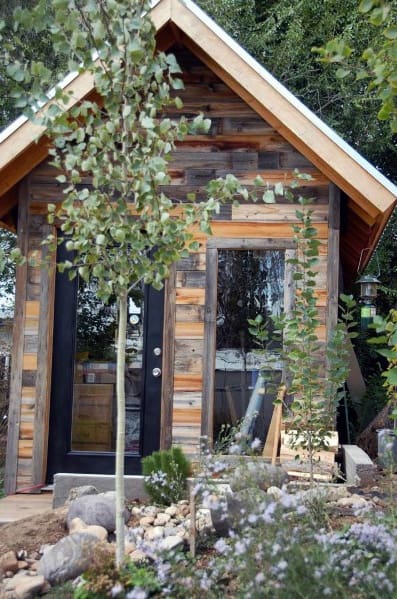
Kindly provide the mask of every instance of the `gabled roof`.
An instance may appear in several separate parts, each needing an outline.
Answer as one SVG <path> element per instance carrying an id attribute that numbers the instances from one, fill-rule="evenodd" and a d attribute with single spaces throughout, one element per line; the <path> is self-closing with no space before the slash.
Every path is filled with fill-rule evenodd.
<path id="1" fill-rule="evenodd" d="M 189 0 L 160 0 L 153 2 L 151 16 L 156 28 L 159 47 L 165 50 L 176 42 L 183 44 L 195 54 L 260 115 L 348 196 L 346 217 L 347 235 L 357 237 L 354 247 L 354 260 L 357 268 L 357 257 L 364 248 L 369 248 L 367 259 L 376 244 L 390 215 L 397 198 L 397 187 L 380 173 L 305 106 L 219 27 L 195 4 Z M 47 156 L 48 142 L 43 134 L 45 130 L 20 117 L 0 135 L 0 221 L 7 214 L 15 202 L 14 186 L 40 162 Z M 74 91 L 70 106 L 94 92 L 92 76 L 85 73 L 80 75 L 72 74 L 62 83 L 63 87 Z M 347 237 L 344 252 L 348 261 L 352 259 Z"/>

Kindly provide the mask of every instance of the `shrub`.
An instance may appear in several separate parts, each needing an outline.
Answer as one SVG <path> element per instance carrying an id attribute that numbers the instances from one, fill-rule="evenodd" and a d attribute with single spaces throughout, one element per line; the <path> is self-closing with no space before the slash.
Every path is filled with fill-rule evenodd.
<path id="1" fill-rule="evenodd" d="M 185 496 L 187 484 L 187 478 L 190 473 L 190 463 L 180 447 L 172 447 L 171 449 L 158 451 L 142 459 L 142 471 L 145 478 L 145 487 L 151 499 L 156 503 L 162 505 L 169 505 L 180 500 Z"/>

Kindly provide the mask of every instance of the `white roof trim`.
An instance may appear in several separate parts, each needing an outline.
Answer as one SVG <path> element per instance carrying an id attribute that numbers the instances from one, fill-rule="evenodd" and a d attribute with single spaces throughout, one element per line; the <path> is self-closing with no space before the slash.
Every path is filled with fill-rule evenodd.
<path id="1" fill-rule="evenodd" d="M 211 30 L 270 85 L 303 115 L 345 152 L 358 164 L 367 171 L 383 186 L 391 193 L 397 197 L 397 186 L 395 185 L 345 141 L 332 129 L 319 118 L 268 71 L 261 65 L 245 50 L 234 40 L 199 7 L 191 0 L 180 0 L 184 5 Z"/>

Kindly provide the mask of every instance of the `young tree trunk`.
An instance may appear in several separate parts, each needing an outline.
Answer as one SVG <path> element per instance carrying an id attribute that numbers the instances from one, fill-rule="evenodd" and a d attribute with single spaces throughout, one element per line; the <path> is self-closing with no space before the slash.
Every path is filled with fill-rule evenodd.
<path id="1" fill-rule="evenodd" d="M 126 346 L 127 312 L 127 301 L 128 303 L 127 290 L 118 297 L 119 318 L 117 342 L 117 375 L 116 384 L 117 406 L 117 424 L 115 478 L 116 504 L 116 565 L 119 569 L 124 559 L 124 521 L 125 499 L 124 470 L 125 442 L 125 368 Z"/>

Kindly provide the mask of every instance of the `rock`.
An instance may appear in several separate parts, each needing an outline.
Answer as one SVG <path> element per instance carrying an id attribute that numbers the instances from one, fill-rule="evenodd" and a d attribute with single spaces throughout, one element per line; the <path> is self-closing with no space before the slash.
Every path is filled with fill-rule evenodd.
<path id="1" fill-rule="evenodd" d="M 58 584 L 67 580 L 75 578 L 91 565 L 94 551 L 98 548 L 99 542 L 96 536 L 85 533 L 76 533 L 63 538 L 42 556 L 39 565 L 38 572 L 47 580 L 52 584 Z"/>
<path id="2" fill-rule="evenodd" d="M 160 543 L 160 549 L 165 551 L 169 551 L 174 550 L 179 547 L 181 547 L 184 545 L 184 541 L 180 536 L 176 535 L 174 535 L 163 538 Z"/>
<path id="3" fill-rule="evenodd" d="M 372 502 L 367 501 L 364 497 L 354 494 L 349 497 L 345 497 L 337 500 L 336 505 L 340 507 L 346 507 L 354 509 L 359 509 L 372 507 Z"/>
<path id="4" fill-rule="evenodd" d="M 125 545 L 125 554 L 128 555 L 132 553 L 137 549 L 135 544 L 131 542 L 126 542 Z"/>
<path id="5" fill-rule="evenodd" d="M 160 526 L 156 526 L 146 530 L 145 535 L 145 540 L 149 541 L 153 541 L 164 537 L 164 528 Z"/>
<path id="6" fill-rule="evenodd" d="M 158 513 L 156 518 L 154 521 L 154 525 L 157 526 L 164 526 L 171 520 L 171 516 L 168 514 L 161 512 L 159 513 Z"/>
<path id="7" fill-rule="evenodd" d="M 140 518 L 139 525 L 145 527 L 150 526 L 154 523 L 155 519 L 154 516 L 144 516 Z"/>
<path id="8" fill-rule="evenodd" d="M 6 583 L 4 597 L 11 597 L 14 599 L 31 599 L 39 594 L 45 588 L 46 582 L 44 576 L 38 575 L 31 576 L 26 572 L 21 572 L 20 574 L 15 576 Z"/>
<path id="9" fill-rule="evenodd" d="M 177 507 L 174 505 L 172 505 L 168 507 L 164 510 L 164 512 L 172 517 L 174 517 L 177 515 L 178 511 Z"/>
<path id="10" fill-rule="evenodd" d="M 28 563 L 24 560 L 17 560 L 18 570 L 23 570 L 28 568 Z"/>
<path id="11" fill-rule="evenodd" d="M 75 518 L 70 522 L 69 529 L 70 534 L 80 533 L 82 532 L 91 534 L 95 536 L 102 541 L 106 541 L 108 537 L 108 531 L 103 526 L 95 525 L 88 525 L 80 518 Z"/>
<path id="12" fill-rule="evenodd" d="M 114 532 L 116 527 L 115 514 L 115 496 L 113 492 L 94 495 L 85 495 L 74 500 L 70 505 L 66 520 L 69 529 L 71 521 L 75 518 L 80 518 L 88 525 L 96 525 L 103 526 L 109 532 Z M 126 523 L 130 516 L 129 512 L 126 508 L 124 517 Z"/>
<path id="13" fill-rule="evenodd" d="M 272 486 L 267 489 L 267 495 L 268 495 L 274 499 L 277 500 L 281 497 L 283 493 L 281 489 L 280 488 L 275 486 Z"/>
<path id="14" fill-rule="evenodd" d="M 144 563 L 150 561 L 145 553 L 138 549 L 129 554 L 130 560 L 134 563 Z"/>
<path id="15" fill-rule="evenodd" d="M 198 531 L 201 532 L 212 528 L 212 522 L 210 510 L 205 508 L 201 508 L 197 510 L 196 517 L 196 526 Z"/>
<path id="16" fill-rule="evenodd" d="M 0 573 L 10 572 L 15 573 L 18 571 L 18 561 L 16 555 L 14 551 L 9 551 L 0 557 Z"/>
<path id="17" fill-rule="evenodd" d="M 74 487 L 70 489 L 68 496 L 65 502 L 65 505 L 69 505 L 73 501 L 78 498 L 88 495 L 94 495 L 99 494 L 98 490 L 95 486 L 91 485 L 83 485 L 78 487 Z"/>
<path id="18" fill-rule="evenodd" d="M 246 489 L 250 487 L 256 489 L 265 490 L 273 486 L 281 488 L 288 478 L 288 474 L 282 467 L 269 464 L 256 459 L 250 460 L 247 459 L 233 469 L 230 476 L 230 485 L 233 491 L 238 491 Z"/>

